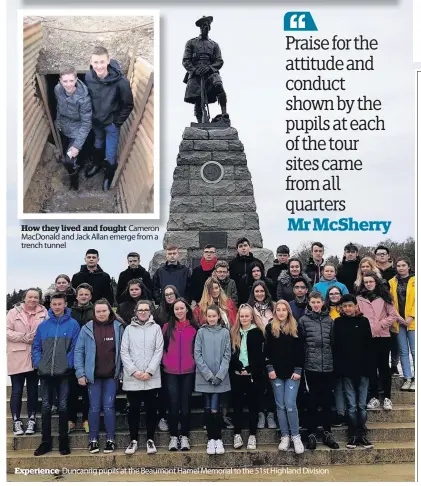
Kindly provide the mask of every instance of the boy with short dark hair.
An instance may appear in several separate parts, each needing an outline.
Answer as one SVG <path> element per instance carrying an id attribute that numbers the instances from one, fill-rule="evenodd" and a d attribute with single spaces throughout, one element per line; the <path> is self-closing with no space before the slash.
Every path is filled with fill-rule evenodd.
<path id="1" fill-rule="evenodd" d="M 267 272 L 267 278 L 273 281 L 275 285 L 272 297 L 276 302 L 276 290 L 277 282 L 281 272 L 288 269 L 288 262 L 290 255 L 290 251 L 288 246 L 284 245 L 279 245 L 276 251 L 276 258 L 273 263 L 273 267 L 270 268 Z"/>
<path id="2" fill-rule="evenodd" d="M 229 267 L 228 263 L 224 260 L 218 260 L 213 273 L 218 280 L 227 297 L 231 299 L 238 308 L 238 296 L 236 284 L 234 280 L 229 277 Z"/>
<path id="3" fill-rule="evenodd" d="M 61 456 L 70 454 L 68 435 L 68 414 L 67 405 L 69 376 L 73 373 L 74 357 L 74 351 L 81 326 L 71 316 L 71 311 L 66 306 L 66 298 L 64 294 L 57 293 L 52 295 L 50 308 L 48 313 L 49 318 L 41 323 L 37 329 L 34 339 L 32 351 L 33 367 L 37 369 L 41 384 L 42 408 L 42 441 L 40 445 L 34 452 L 34 456 L 40 456 L 52 451 L 51 412 L 55 393 L 57 393 L 59 405 L 59 449 Z"/>
<path id="4" fill-rule="evenodd" d="M 294 280 L 293 286 L 294 300 L 290 301 L 289 304 L 291 308 L 292 313 L 297 322 L 304 314 L 309 302 L 308 299 L 308 281 L 303 277 L 299 277 Z"/>
<path id="5" fill-rule="evenodd" d="M 303 317 L 299 320 L 299 335 L 304 339 L 305 360 L 304 367 L 306 380 L 309 392 L 308 407 L 308 449 L 313 450 L 317 447 L 316 435 L 318 424 L 318 406 L 322 407 L 322 423 L 324 432 L 323 443 L 334 450 L 340 448 L 331 431 L 331 408 L 333 400 L 333 357 L 332 353 L 333 321 L 329 315 L 329 309 L 325 308 L 322 293 L 313 290 L 309 296 L 309 306 L 306 310 Z"/>
<path id="6" fill-rule="evenodd" d="M 336 277 L 338 281 L 344 284 L 351 293 L 352 293 L 354 289 L 355 279 L 356 281 L 359 265 L 361 260 L 358 254 L 358 247 L 352 243 L 347 243 L 344 248 L 344 253 L 341 265 L 338 268 Z"/>
<path id="7" fill-rule="evenodd" d="M 86 433 L 89 433 L 88 415 L 89 407 L 89 401 L 88 390 L 86 386 L 80 386 L 74 372 L 69 379 L 68 414 L 68 433 L 72 432 L 76 430 L 77 412 L 82 411 L 82 425 Z M 80 327 L 93 320 L 94 315 L 93 305 L 91 301 L 93 288 L 87 283 L 81 283 L 76 289 L 76 300 L 71 309 L 71 315 L 78 323 Z M 79 403 L 79 396 L 83 397 Z"/>
<path id="8" fill-rule="evenodd" d="M 139 253 L 135 252 L 130 252 L 127 257 L 128 268 L 120 273 L 118 280 L 116 295 L 116 299 L 118 304 L 123 303 L 127 297 L 126 292 L 128 284 L 131 280 L 136 279 L 141 279 L 143 283 L 151 295 L 153 294 L 153 286 L 151 277 L 149 273 L 140 263 L 140 257 Z"/>
<path id="9" fill-rule="evenodd" d="M 341 311 L 341 316 L 335 319 L 333 331 L 334 341 L 334 354 L 335 372 L 342 378 L 348 406 L 348 415 L 349 419 L 347 448 L 354 449 L 359 443 L 366 449 L 374 447 L 366 437 L 367 406 L 367 396 L 369 384 L 369 378 L 372 373 L 373 339 L 369 320 L 358 311 L 357 300 L 355 296 L 346 293 L 340 301 Z"/>
<path id="10" fill-rule="evenodd" d="M 251 280 L 251 268 L 256 262 L 260 263 L 262 267 L 264 267 L 263 263 L 257 258 L 253 254 L 250 250 L 250 241 L 245 237 L 241 237 L 236 241 L 237 254 L 235 258 L 229 262 L 229 268 L 230 278 L 234 280 L 236 284 L 238 295 L 238 305 L 245 304 L 248 300 L 250 295 L 250 287 L 253 282 Z"/>
<path id="11" fill-rule="evenodd" d="M 93 50 L 90 61 L 90 71 L 86 74 L 85 79 L 92 101 L 93 118 L 92 125 L 95 137 L 94 148 L 94 164 L 86 173 L 86 177 L 93 177 L 101 168 L 105 162 L 105 175 L 102 190 L 107 191 L 111 185 L 117 166 L 117 152 L 121 127 L 128 117 L 133 109 L 133 97 L 129 80 L 125 77 L 119 64 L 115 59 L 111 59 L 107 50 L 100 45 Z"/>

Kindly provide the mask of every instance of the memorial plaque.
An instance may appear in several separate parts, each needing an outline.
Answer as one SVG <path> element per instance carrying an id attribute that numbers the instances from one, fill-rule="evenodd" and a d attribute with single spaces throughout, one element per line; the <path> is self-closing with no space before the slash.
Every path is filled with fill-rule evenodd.
<path id="1" fill-rule="evenodd" d="M 202 165 L 201 170 L 201 176 L 204 181 L 211 184 L 214 184 L 218 182 L 223 178 L 224 174 L 224 170 L 222 165 L 218 162 L 213 161 L 209 161 Z"/>
<path id="2" fill-rule="evenodd" d="M 217 249 L 223 249 L 227 248 L 227 232 L 222 231 L 218 232 L 205 232 L 199 231 L 199 246 L 202 250 L 206 245 L 213 245 Z"/>

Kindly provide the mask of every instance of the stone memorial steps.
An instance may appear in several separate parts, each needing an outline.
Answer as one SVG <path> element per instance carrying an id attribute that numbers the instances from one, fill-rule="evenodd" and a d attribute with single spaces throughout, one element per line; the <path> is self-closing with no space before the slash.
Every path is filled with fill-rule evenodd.
<path id="1" fill-rule="evenodd" d="M 382 442 L 403 442 L 415 440 L 415 423 L 369 423 L 368 439 L 373 443 Z M 33 435 L 15 437 L 11 431 L 7 435 L 7 446 L 8 450 L 27 450 L 32 451 L 36 449 L 42 440 L 40 431 Z M 69 434 L 71 450 L 84 450 L 88 447 L 89 435 L 82 430 L 78 430 Z M 279 431 L 271 429 L 263 429 L 257 431 L 257 442 L 260 449 L 260 445 L 275 444 L 279 443 Z M 208 441 L 206 431 L 202 428 L 195 428 L 190 433 L 190 439 L 192 446 L 205 446 Z M 116 434 L 116 443 L 118 449 L 125 449 L 128 445 L 130 441 L 130 436 L 128 431 L 122 431 L 118 430 Z M 169 440 L 169 433 L 157 431 L 155 435 L 155 443 L 157 447 L 167 447 Z M 346 444 L 347 440 L 347 427 L 332 428 L 336 440 L 340 443 Z M 225 444 L 233 444 L 234 431 L 224 429 L 222 432 L 222 438 Z M 139 436 L 139 443 L 144 446 L 146 439 L 146 431 L 141 428 Z M 54 448 L 58 447 L 58 433 L 54 432 L 53 436 Z M 105 432 L 100 431 L 100 442 L 105 443 Z M 322 432 L 320 429 L 318 435 L 318 440 L 322 443 Z M 302 434 L 303 440 L 305 440 L 307 433 L 303 429 Z M 248 437 L 248 431 L 243 432 L 244 437 Z"/>
<path id="2" fill-rule="evenodd" d="M 385 411 L 381 408 L 373 410 L 368 410 L 368 423 L 404 423 L 415 422 L 415 409 L 413 405 L 401 405 L 395 404 L 393 410 L 389 411 Z M 203 409 L 193 409 L 191 412 L 191 428 L 203 426 L 204 422 L 204 414 Z M 127 415 L 116 411 L 116 430 L 128 430 L 128 426 Z M 58 414 L 52 415 L 52 431 L 58 431 Z M 12 431 L 12 418 L 9 412 L 7 416 L 7 423 L 8 431 Z M 140 415 L 140 427 L 145 427 L 145 415 L 142 411 Z M 40 416 L 37 417 L 37 428 L 41 427 L 42 420 Z M 77 426 L 81 429 L 81 418 L 79 413 L 79 418 Z M 22 417 L 25 425 L 25 415 L 22 413 Z M 244 415 L 247 417 L 247 411 Z"/>
<path id="3" fill-rule="evenodd" d="M 259 445 L 256 451 L 247 451 L 244 444 L 242 449 L 236 450 L 227 445 L 225 454 L 208 456 L 204 446 L 193 446 L 189 452 L 169 452 L 166 447 L 158 447 L 158 454 L 148 455 L 143 444 L 133 456 L 127 456 L 122 449 L 118 449 L 112 454 L 91 454 L 86 450 L 74 450 L 69 456 L 62 456 L 56 450 L 40 457 L 34 457 L 32 452 L 21 450 L 8 452 L 7 465 L 7 473 L 13 473 L 16 467 L 23 468 L 66 468 L 70 469 L 91 468 L 216 468 L 243 467 L 290 466 L 326 466 L 340 464 L 354 465 L 384 463 L 400 463 L 415 462 L 415 444 L 413 440 L 403 442 L 378 442 L 372 450 L 366 450 L 361 447 L 351 450 L 347 449 L 342 442 L 338 450 L 332 450 L 321 444 L 313 451 L 307 451 L 298 457 L 291 448 L 288 452 L 278 452 L 276 444 Z"/>

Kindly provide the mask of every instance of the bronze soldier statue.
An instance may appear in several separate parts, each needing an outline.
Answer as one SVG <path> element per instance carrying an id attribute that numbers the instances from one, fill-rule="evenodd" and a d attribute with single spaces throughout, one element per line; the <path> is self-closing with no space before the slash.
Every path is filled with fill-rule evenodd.
<path id="1" fill-rule="evenodd" d="M 223 65 L 223 61 L 219 45 L 208 37 L 211 26 L 213 20 L 213 16 L 204 16 L 194 23 L 200 28 L 201 34 L 197 37 L 189 40 L 186 44 L 182 63 L 187 72 L 184 78 L 184 82 L 187 83 L 184 101 L 195 105 L 194 112 L 199 124 L 210 120 L 207 110 L 207 105 L 216 101 L 221 105 L 221 115 L 217 117 L 229 121 L 229 116 L 226 110 L 227 98 L 223 86 L 219 70 Z"/>

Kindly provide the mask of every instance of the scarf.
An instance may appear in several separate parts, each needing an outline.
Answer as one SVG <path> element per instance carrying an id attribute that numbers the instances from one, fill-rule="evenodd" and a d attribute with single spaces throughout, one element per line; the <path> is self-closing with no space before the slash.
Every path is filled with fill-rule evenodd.
<path id="1" fill-rule="evenodd" d="M 371 302 L 375 300 L 379 296 L 374 292 L 376 291 L 368 291 L 367 289 L 363 289 L 361 292 L 361 295 L 365 298 L 369 300 Z"/>
<path id="2" fill-rule="evenodd" d="M 146 324 L 150 319 L 152 317 L 151 315 L 149 319 L 148 320 L 148 321 L 140 321 L 137 316 L 134 316 L 133 318 L 132 316 L 131 323 L 139 324 L 138 325 L 142 326 Z"/>
<path id="3" fill-rule="evenodd" d="M 411 274 L 406 277 L 401 277 L 397 274 L 397 292 L 398 300 L 403 303 L 407 302 L 406 301 L 407 287 Z"/>
<path id="4" fill-rule="evenodd" d="M 308 299 L 306 297 L 302 302 L 298 301 L 295 297 L 294 301 L 297 308 L 301 309 L 306 307 L 308 303 Z"/>
<path id="5" fill-rule="evenodd" d="M 261 303 L 256 301 L 254 306 L 258 312 L 260 316 L 264 317 L 266 312 L 269 308 L 269 302 L 267 301 L 265 301 Z"/>
<path id="6" fill-rule="evenodd" d="M 204 257 L 202 257 L 200 263 L 201 266 L 203 271 L 209 271 L 213 269 L 213 268 L 217 262 L 217 257 L 215 257 L 210 261 L 206 261 Z"/>

